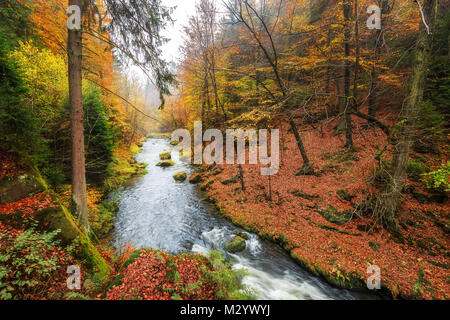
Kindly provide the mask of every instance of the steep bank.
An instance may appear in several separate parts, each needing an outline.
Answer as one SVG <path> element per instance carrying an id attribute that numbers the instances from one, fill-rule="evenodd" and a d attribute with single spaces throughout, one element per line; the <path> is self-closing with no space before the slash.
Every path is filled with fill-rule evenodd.
<path id="1" fill-rule="evenodd" d="M 367 267 L 374 264 L 380 267 L 382 286 L 391 292 L 394 297 L 437 299 L 447 299 L 450 294 L 448 274 L 450 241 L 448 236 L 449 202 L 435 203 L 420 182 L 409 180 L 399 218 L 403 238 L 394 237 L 374 223 L 370 215 L 371 202 L 377 192 L 374 172 L 377 162 L 374 157 L 386 142 L 386 136 L 381 131 L 373 129 L 366 130 L 359 119 L 354 125 L 356 152 L 343 151 L 343 138 L 332 133 L 333 122 L 315 124 L 323 130 L 305 129 L 302 133 L 307 151 L 319 174 L 315 176 L 296 175 L 301 166 L 294 136 L 286 127 L 282 128 L 281 159 L 281 171 L 270 179 L 270 187 L 268 177 L 261 177 L 257 166 L 244 165 L 245 192 L 241 188 L 239 179 L 229 179 L 239 174 L 238 166 L 225 166 L 211 167 L 202 173 L 203 181 L 200 187 L 208 193 L 210 199 L 225 217 L 229 218 L 233 223 L 282 245 L 298 263 L 337 286 L 347 288 L 366 287 Z"/>

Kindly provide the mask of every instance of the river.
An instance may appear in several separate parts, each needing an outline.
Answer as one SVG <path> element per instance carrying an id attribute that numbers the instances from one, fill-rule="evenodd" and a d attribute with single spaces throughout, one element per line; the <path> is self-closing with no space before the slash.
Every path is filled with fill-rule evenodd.
<path id="1" fill-rule="evenodd" d="M 297 265 L 285 251 L 278 246 L 249 233 L 246 251 L 236 254 L 224 253 L 223 247 L 226 242 L 234 237 L 237 227 L 218 215 L 212 207 L 203 201 L 197 187 L 186 182 L 180 183 L 174 181 L 173 174 L 184 170 L 188 175 L 193 172 L 192 166 L 179 160 L 178 152 L 172 152 L 172 158 L 177 165 L 169 168 L 162 168 L 155 166 L 159 159 L 159 154 L 173 149 L 168 140 L 151 138 L 144 143 L 142 151 L 135 159 L 149 164 L 148 169 L 149 173 L 144 176 L 133 179 L 120 192 L 120 208 L 118 212 L 115 230 L 115 246 L 120 249 L 125 243 L 140 248 L 155 248 L 174 254 L 181 252 L 205 253 L 212 249 L 220 250 L 234 261 L 234 269 L 245 268 L 249 273 L 243 280 L 245 284 L 256 292 L 258 299 L 267 300 L 293 300 L 358 299 L 362 296 L 346 290 L 334 288 L 319 278 L 312 275 Z"/>

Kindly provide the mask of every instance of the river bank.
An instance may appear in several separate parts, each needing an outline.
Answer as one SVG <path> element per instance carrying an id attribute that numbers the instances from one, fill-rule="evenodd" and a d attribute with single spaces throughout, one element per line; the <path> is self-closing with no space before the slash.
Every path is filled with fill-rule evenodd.
<path id="1" fill-rule="evenodd" d="M 378 132 L 366 132 L 354 138 L 358 145 L 365 146 L 356 153 L 344 151 L 338 147 L 341 143 L 331 130 L 320 134 L 312 129 L 304 132 L 305 144 L 316 167 L 321 173 L 317 176 L 294 175 L 300 167 L 294 152 L 286 152 L 296 148 L 293 134 L 285 130 L 280 172 L 269 181 L 267 177 L 260 176 L 258 166 L 243 165 L 245 187 L 244 191 L 238 178 L 239 170 L 236 166 L 222 166 L 210 167 L 201 173 L 202 179 L 200 188 L 207 193 L 208 200 L 214 203 L 221 214 L 236 225 L 281 245 L 297 263 L 314 274 L 322 277 L 335 286 L 343 288 L 366 288 L 367 268 L 372 265 L 380 266 L 383 291 L 395 298 L 420 299 L 448 299 L 450 292 L 448 273 L 448 249 L 450 245 L 445 224 L 449 210 L 448 203 L 422 203 L 410 194 L 404 194 L 405 200 L 399 218 L 403 236 L 399 240 L 375 224 L 366 209 L 370 208 L 370 200 L 376 189 L 368 182 L 376 162 L 373 156 L 385 143 L 383 135 Z M 413 180 L 410 185 L 425 193 Z M 358 126 L 364 125 L 359 121 Z"/>
<path id="2" fill-rule="evenodd" d="M 214 208 L 202 201 L 196 187 L 188 182 L 176 182 L 172 176 L 181 170 L 189 174 L 194 173 L 194 168 L 180 159 L 176 152 L 172 152 L 173 166 L 163 168 L 156 166 L 161 153 L 174 150 L 168 139 L 150 139 L 144 143 L 143 152 L 137 156 L 137 161 L 143 161 L 150 164 L 148 174 L 134 179 L 122 189 L 115 231 L 115 247 L 120 248 L 129 243 L 136 248 L 152 248 L 165 251 L 171 254 L 189 253 L 206 255 L 211 250 L 221 251 L 232 262 L 235 270 L 247 270 L 247 274 L 243 279 L 244 284 L 257 291 L 256 298 L 265 300 L 280 299 L 296 300 L 311 299 L 358 299 L 347 291 L 334 288 L 318 278 L 308 273 L 299 266 L 279 247 L 261 239 L 249 233 L 245 251 L 233 254 L 227 253 L 224 249 L 227 242 L 234 237 L 239 229 L 225 219 L 217 215 Z"/>

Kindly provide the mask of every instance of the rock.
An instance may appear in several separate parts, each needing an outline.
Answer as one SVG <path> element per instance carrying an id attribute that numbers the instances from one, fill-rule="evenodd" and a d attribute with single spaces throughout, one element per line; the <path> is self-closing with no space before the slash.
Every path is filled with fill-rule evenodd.
<path id="1" fill-rule="evenodd" d="M 235 253 L 244 251 L 246 247 L 246 244 L 245 239 L 239 236 L 236 236 L 233 240 L 229 241 L 225 246 L 225 250 L 229 252 L 230 253 Z"/>
<path id="2" fill-rule="evenodd" d="M 246 240 L 250 239 L 249 238 L 248 234 L 240 230 L 236 230 L 235 234 L 237 235 L 235 236 L 238 236 Z"/>
<path id="3" fill-rule="evenodd" d="M 112 272 L 112 268 L 102 256 L 95 246 L 86 232 L 78 226 L 72 214 L 63 206 L 59 206 L 38 212 L 36 218 L 40 225 L 45 227 L 52 231 L 59 230 L 58 237 L 65 246 L 73 243 L 77 243 L 77 251 L 76 256 L 85 261 L 85 265 L 91 270 L 98 274 L 103 279 L 107 279 Z"/>
<path id="4" fill-rule="evenodd" d="M 173 177 L 176 181 L 182 182 L 186 180 L 187 178 L 187 174 L 184 172 L 180 172 L 176 173 Z"/>
<path id="5" fill-rule="evenodd" d="M 164 160 L 159 162 L 155 165 L 158 166 L 163 167 L 167 167 L 174 166 L 175 164 L 175 162 L 171 160 Z"/>
<path id="6" fill-rule="evenodd" d="M 171 153 L 169 152 L 164 152 L 159 155 L 159 156 L 161 160 L 171 160 Z"/>
<path id="7" fill-rule="evenodd" d="M 202 182 L 202 176 L 200 174 L 196 173 L 192 175 L 191 175 L 189 179 L 189 182 L 192 184 L 197 184 L 201 182 Z"/>
<path id="8" fill-rule="evenodd" d="M 9 178 L 5 178 L 0 181 L 0 204 L 11 203 L 16 202 L 33 194 L 37 194 L 46 191 L 45 183 L 30 174 L 26 173 Z"/>

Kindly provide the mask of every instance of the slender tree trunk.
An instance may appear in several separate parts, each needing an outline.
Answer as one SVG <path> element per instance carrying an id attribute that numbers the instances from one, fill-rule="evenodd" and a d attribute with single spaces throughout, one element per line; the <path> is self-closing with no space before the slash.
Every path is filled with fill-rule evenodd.
<path id="1" fill-rule="evenodd" d="M 82 93 L 82 34 L 81 30 L 68 30 L 68 63 L 69 85 L 69 97 L 71 113 L 72 143 L 72 212 L 79 220 L 82 227 L 87 231 L 89 230 L 87 200 L 85 167 L 85 154 L 84 135 L 83 116 Z M 82 0 L 69 0 L 69 5 L 76 5 L 82 8 Z"/>
<path id="2" fill-rule="evenodd" d="M 376 38 L 374 52 L 374 61 L 372 66 L 371 75 L 371 82 L 370 86 L 369 99 L 368 114 L 372 117 L 376 117 L 377 105 L 377 96 L 378 74 L 378 69 L 376 65 L 376 61 L 379 55 L 379 47 L 381 39 L 382 34 L 382 30 L 377 30 L 376 34 Z M 370 120 L 369 123 L 373 123 Z"/>
<path id="3" fill-rule="evenodd" d="M 344 24 L 345 22 L 344 30 L 345 52 L 344 75 L 344 92 L 345 104 L 344 115 L 346 127 L 346 140 L 345 147 L 349 149 L 353 148 L 351 117 L 349 112 L 351 107 L 350 96 L 350 61 L 348 60 L 350 56 L 350 30 L 349 25 L 351 12 L 351 8 L 352 0 L 344 0 L 343 2 Z"/>
<path id="4" fill-rule="evenodd" d="M 293 119 L 291 118 L 290 117 L 289 122 L 289 123 L 296 139 L 298 148 L 301 154 L 303 161 L 303 165 L 299 173 L 308 174 L 313 174 L 314 172 L 313 168 L 310 162 L 308 157 L 303 143 L 301 137 L 299 133 L 296 125 Z"/>
<path id="5" fill-rule="evenodd" d="M 327 62 L 326 81 L 325 92 L 326 94 L 328 99 L 329 99 L 330 91 L 330 85 L 332 74 L 331 58 L 333 53 L 332 52 L 331 47 L 332 35 L 332 31 L 331 26 L 328 31 L 327 44 L 330 50 L 330 51 L 327 58 Z"/>
<path id="6" fill-rule="evenodd" d="M 241 188 L 244 192 L 245 190 L 245 186 L 244 173 L 243 168 L 241 164 L 238 165 L 239 171 L 239 179 L 241 184 Z"/>
<path id="7" fill-rule="evenodd" d="M 421 20 L 419 34 L 416 43 L 411 77 L 408 94 L 404 104 L 403 119 L 405 120 L 394 143 L 394 152 L 391 170 L 391 174 L 390 183 L 379 197 L 376 206 L 374 214 L 376 219 L 390 230 L 394 232 L 398 231 L 397 216 L 401 194 L 405 184 L 407 176 L 406 171 L 410 154 L 410 150 L 413 140 L 418 115 L 420 110 L 420 106 L 422 102 L 428 65 L 431 55 L 430 51 L 432 36 L 428 34 L 423 22 Z M 423 7 L 425 20 L 431 30 L 434 30 L 435 21 L 438 4 L 438 0 L 425 0 Z"/>

